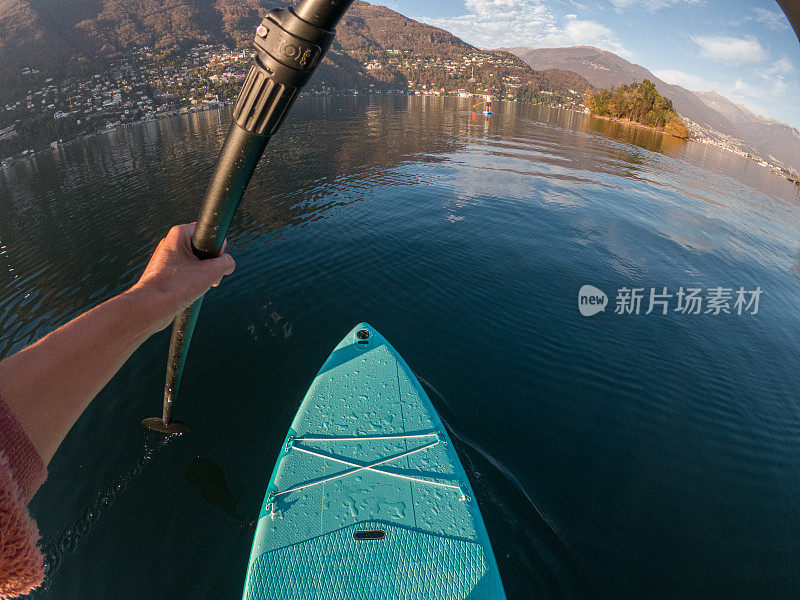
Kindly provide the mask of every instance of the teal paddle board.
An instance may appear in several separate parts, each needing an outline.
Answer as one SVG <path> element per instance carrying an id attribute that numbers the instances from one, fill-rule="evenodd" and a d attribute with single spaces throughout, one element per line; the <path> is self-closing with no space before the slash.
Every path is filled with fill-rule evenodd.
<path id="1" fill-rule="evenodd" d="M 313 381 L 291 425 L 270 478 L 257 525 L 248 566 L 243 595 L 245 600 L 412 599 L 417 600 L 506 599 L 486 529 L 469 481 L 439 417 L 410 368 L 390 344 L 372 327 L 362 322 L 335 347 Z"/>

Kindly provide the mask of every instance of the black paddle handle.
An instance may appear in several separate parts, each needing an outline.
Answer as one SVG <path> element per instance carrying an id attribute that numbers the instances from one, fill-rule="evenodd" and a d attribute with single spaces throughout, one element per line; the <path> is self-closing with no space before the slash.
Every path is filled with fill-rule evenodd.
<path id="1" fill-rule="evenodd" d="M 257 164 L 260 159 L 269 140 L 269 136 L 258 134 L 243 128 L 234 121 L 229 129 L 215 169 L 208 186 L 192 238 L 192 247 L 195 254 L 201 259 L 214 258 L 220 256 L 223 244 L 232 220 Z"/>
<path id="2" fill-rule="evenodd" d="M 251 177 L 270 137 L 245 130 L 235 122 L 230 127 L 206 193 L 191 242 L 195 255 L 202 259 L 214 258 L 220 256 L 223 244 L 232 220 Z M 173 325 L 168 358 L 161 420 L 168 425 L 171 419 L 173 401 L 177 395 L 188 350 L 202 303 L 202 296 L 175 318 Z"/>
<path id="3" fill-rule="evenodd" d="M 237 99 L 234 109 L 234 121 L 228 133 L 206 193 L 192 241 L 194 252 L 200 258 L 219 257 L 224 239 L 240 200 L 269 139 L 279 128 L 295 99 L 329 48 L 335 36 L 334 27 L 353 0 L 301 0 L 295 7 L 270 11 L 257 28 L 254 40 L 256 56 Z"/>
<path id="4" fill-rule="evenodd" d="M 258 27 L 254 41 L 256 57 L 240 92 L 233 112 L 234 120 L 228 132 L 203 202 L 192 239 L 193 252 L 201 259 L 218 257 L 234 215 L 254 170 L 271 136 L 277 131 L 300 91 L 321 61 L 333 41 L 336 25 L 353 0 L 300 0 L 294 8 L 276 9 L 269 12 Z M 190 342 L 202 303 L 201 297 L 175 319 L 173 327 L 167 366 L 161 428 L 153 425 L 154 419 L 146 419 L 146 426 L 169 432 L 173 402 L 177 394 Z"/>

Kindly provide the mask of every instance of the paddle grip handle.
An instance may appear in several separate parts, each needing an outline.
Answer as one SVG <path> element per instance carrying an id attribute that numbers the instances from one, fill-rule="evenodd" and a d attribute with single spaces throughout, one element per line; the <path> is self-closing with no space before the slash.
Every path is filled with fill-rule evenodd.
<path id="1" fill-rule="evenodd" d="M 192 241 L 194 252 L 200 258 L 219 257 L 224 239 L 244 191 L 270 137 L 277 131 L 298 95 L 328 50 L 335 36 L 334 27 L 353 0 L 301 0 L 295 7 L 271 10 L 258 26 L 254 40 L 256 55 L 238 97 L 233 112 L 234 120 L 221 151 L 217 165 L 208 187 Z"/>

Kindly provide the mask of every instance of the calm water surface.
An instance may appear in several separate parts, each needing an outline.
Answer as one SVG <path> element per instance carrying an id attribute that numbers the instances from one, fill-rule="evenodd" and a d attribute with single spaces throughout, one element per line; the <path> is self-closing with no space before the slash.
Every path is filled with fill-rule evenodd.
<path id="1" fill-rule="evenodd" d="M 797 598 L 800 594 L 800 373 L 799 260 L 800 201 L 795 187 L 754 164 L 715 149 L 555 110 L 500 103 L 493 117 L 471 117 L 466 99 L 303 99 L 267 151 L 231 229 L 230 249 L 239 264 L 236 273 L 208 295 L 193 342 L 175 415 L 193 425 L 192 435 L 167 441 L 139 426 L 141 418 L 159 414 L 169 331 L 154 336 L 135 354 L 84 414 L 51 463 L 49 478 L 32 503 L 49 561 L 48 583 L 35 598 L 233 598 L 240 595 L 256 517 L 280 443 L 306 388 L 330 350 L 354 324 L 365 319 L 387 336 L 423 381 L 454 436 L 478 496 L 510 598 Z M 8 355 L 134 282 L 156 243 L 174 223 L 193 221 L 231 115 L 223 110 L 138 125 L 61 148 L 0 172 L 0 357 Z M 613 314 L 614 296 L 623 287 L 762 288 L 758 315 Z M 578 313 L 577 290 L 590 283 L 610 294 L 610 310 L 587 319 Z"/>

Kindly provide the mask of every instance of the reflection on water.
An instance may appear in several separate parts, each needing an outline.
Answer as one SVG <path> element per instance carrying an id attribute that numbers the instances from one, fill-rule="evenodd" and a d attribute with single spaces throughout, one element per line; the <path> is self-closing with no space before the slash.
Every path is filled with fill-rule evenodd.
<path id="1" fill-rule="evenodd" d="M 238 271 L 209 294 L 196 332 L 176 412 L 193 431 L 158 452 L 75 543 L 64 541 L 108 488 L 124 477 L 146 438 L 138 422 L 159 408 L 169 332 L 156 335 L 136 353 L 82 417 L 51 464 L 49 479 L 32 504 L 47 549 L 67 545 L 40 598 L 131 597 L 235 597 L 240 593 L 255 519 L 277 451 L 306 387 L 331 349 L 356 322 L 369 321 L 391 340 L 422 379 L 453 432 L 485 516 L 509 597 L 797 597 L 800 587 L 800 507 L 795 488 L 800 469 L 798 269 L 798 189 L 748 159 L 651 131 L 549 108 L 499 102 L 492 117 L 473 116 L 467 99 L 304 99 L 268 149 L 231 228 L 230 245 Z M 0 356 L 5 356 L 134 282 L 159 238 L 175 223 L 193 220 L 231 116 L 224 109 L 142 124 L 57 149 L 0 172 Z M 615 315 L 579 316 L 574 297 L 584 283 L 612 293 L 620 287 L 761 287 L 765 293 L 757 316 Z"/>

